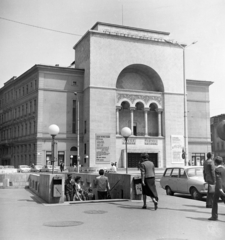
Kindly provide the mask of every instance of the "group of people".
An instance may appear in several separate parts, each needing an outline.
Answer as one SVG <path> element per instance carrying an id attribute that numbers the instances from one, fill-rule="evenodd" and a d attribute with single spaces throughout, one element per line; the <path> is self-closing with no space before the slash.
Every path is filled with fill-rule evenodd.
<path id="1" fill-rule="evenodd" d="M 83 189 L 82 190 L 81 182 L 81 178 L 82 177 L 78 176 L 73 179 L 71 174 L 68 174 L 68 178 L 65 181 L 65 191 L 66 201 L 81 201 L 90 200 L 91 196 L 92 196 L 93 199 L 93 195 L 91 189 L 88 189 L 88 192 Z"/>
<path id="2" fill-rule="evenodd" d="M 65 181 L 65 191 L 66 201 L 79 201 L 94 200 L 95 198 L 91 188 L 87 188 L 89 189 L 87 191 L 82 188 L 81 183 L 81 177 L 76 175 L 75 179 L 72 178 L 72 174 L 68 174 L 68 178 Z M 109 195 L 110 187 L 108 178 L 103 174 L 105 173 L 103 169 L 99 169 L 99 176 L 95 179 L 94 183 L 94 187 L 97 188 L 98 199 L 107 199 Z"/>
<path id="3" fill-rule="evenodd" d="M 208 184 L 208 189 L 206 203 L 206 208 L 212 208 L 211 215 L 211 217 L 207 220 L 211 220 L 215 221 L 218 220 L 218 202 L 220 198 L 225 202 L 225 165 L 224 165 L 222 157 L 218 156 L 213 160 L 212 158 L 212 154 L 211 153 L 207 153 L 207 160 L 205 160 L 203 167 L 203 171 L 204 179 Z"/>

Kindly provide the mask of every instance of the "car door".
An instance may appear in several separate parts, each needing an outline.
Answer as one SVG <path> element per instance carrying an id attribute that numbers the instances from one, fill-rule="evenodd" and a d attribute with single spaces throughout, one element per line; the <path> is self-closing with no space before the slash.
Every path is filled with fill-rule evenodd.
<path id="1" fill-rule="evenodd" d="M 171 189 L 173 192 L 177 192 L 177 186 L 179 174 L 179 168 L 173 168 L 170 179 L 169 180 L 169 185 Z"/>
<path id="2" fill-rule="evenodd" d="M 177 180 L 177 191 L 180 193 L 188 193 L 188 183 L 187 179 L 188 180 L 185 170 L 182 168 L 180 168 L 179 171 L 179 176 Z"/>

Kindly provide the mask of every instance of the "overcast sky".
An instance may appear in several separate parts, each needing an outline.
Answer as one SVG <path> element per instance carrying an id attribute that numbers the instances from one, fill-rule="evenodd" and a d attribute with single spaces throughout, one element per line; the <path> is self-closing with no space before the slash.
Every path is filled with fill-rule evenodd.
<path id="1" fill-rule="evenodd" d="M 73 47 L 80 37 L 98 21 L 115 24 L 122 24 L 128 26 L 168 32 L 170 32 L 170 38 L 188 44 L 194 41 L 199 41 L 186 49 L 186 79 L 205 80 L 215 82 L 210 87 L 210 116 L 213 116 L 225 113 L 225 65 L 225 1 L 223 0 L 0 0 L 0 87 L 13 76 L 19 76 L 30 68 L 36 64 L 42 64 L 68 66 L 74 61 L 74 52 Z"/>

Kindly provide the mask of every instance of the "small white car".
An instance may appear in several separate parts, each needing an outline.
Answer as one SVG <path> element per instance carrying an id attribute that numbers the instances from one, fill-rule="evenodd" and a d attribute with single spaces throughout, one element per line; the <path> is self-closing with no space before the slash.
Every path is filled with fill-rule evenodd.
<path id="1" fill-rule="evenodd" d="M 22 173 L 26 173 L 31 171 L 31 167 L 30 167 L 27 165 L 19 165 L 18 168 L 18 172 Z"/>
<path id="2" fill-rule="evenodd" d="M 170 167 L 166 168 L 160 182 L 161 187 L 166 190 L 166 194 L 169 195 L 174 195 L 174 193 L 189 194 L 191 194 L 192 198 L 197 200 L 201 200 L 203 196 L 207 194 L 208 184 L 204 181 L 203 174 L 203 167 L 199 166 L 186 166 L 182 167 Z"/>
<path id="3" fill-rule="evenodd" d="M 43 167 L 43 165 L 35 165 L 31 168 L 31 172 L 40 172 L 40 171 Z"/>
<path id="4" fill-rule="evenodd" d="M 43 169 L 40 169 L 40 172 L 52 172 L 52 165 L 46 165 L 41 168 Z M 58 166 L 54 166 L 54 168 L 53 172 L 59 172 L 60 171 L 60 167 Z"/>

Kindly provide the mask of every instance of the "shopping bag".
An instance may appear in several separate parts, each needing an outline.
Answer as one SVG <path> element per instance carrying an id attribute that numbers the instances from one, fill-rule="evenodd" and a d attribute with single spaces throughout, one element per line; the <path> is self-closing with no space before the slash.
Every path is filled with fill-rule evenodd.
<path id="1" fill-rule="evenodd" d="M 208 189 L 209 189 L 209 193 L 214 193 L 215 191 L 215 185 L 211 184 L 209 184 Z"/>

